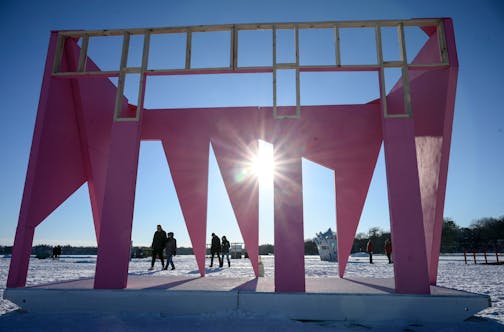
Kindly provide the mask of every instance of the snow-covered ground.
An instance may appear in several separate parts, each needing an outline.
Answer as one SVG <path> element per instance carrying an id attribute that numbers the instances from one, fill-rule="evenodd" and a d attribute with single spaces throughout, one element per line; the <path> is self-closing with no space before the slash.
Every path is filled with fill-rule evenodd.
<path id="1" fill-rule="evenodd" d="M 196 330 L 213 331 L 330 331 L 500 331 L 504 331 L 504 266 L 465 264 L 462 255 L 442 255 L 440 261 L 437 285 L 478 293 L 491 295 L 492 306 L 465 322 L 447 326 L 441 325 L 437 326 L 416 324 L 410 326 L 400 322 L 391 322 L 386 326 L 373 326 L 347 322 L 302 322 L 292 321 L 274 316 L 262 317 L 240 312 L 223 312 L 218 314 L 181 317 L 170 317 L 160 313 L 130 315 L 106 315 L 94 314 L 78 315 L 60 314 L 42 315 L 24 312 L 3 297 L 10 262 L 10 258 L 0 258 L 0 331 L 92 331 L 96 330 L 119 331 L 154 331 L 158 330 L 177 331 L 192 331 Z M 96 256 L 64 256 L 57 260 L 32 258 L 30 262 L 27 285 L 32 285 L 94 276 L 95 271 Z M 377 277 L 393 277 L 393 265 L 386 262 L 386 256 L 374 255 L 374 265 L 367 264 L 367 257 L 352 256 L 347 266 L 346 276 Z M 231 277 L 254 277 L 248 259 L 231 260 L 231 268 L 207 268 L 206 273 L 208 278 Z M 337 263 L 319 261 L 319 256 L 305 256 L 306 277 L 338 277 Z M 157 260 L 155 276 L 170 275 L 199 275 L 194 256 L 178 256 L 174 260 L 177 268 L 173 271 L 161 271 Z M 152 274 L 147 269 L 150 265 L 150 259 L 132 259 L 128 272 L 133 275 Z M 274 256 L 262 256 L 265 269 L 265 276 L 273 276 L 274 268 Z"/>

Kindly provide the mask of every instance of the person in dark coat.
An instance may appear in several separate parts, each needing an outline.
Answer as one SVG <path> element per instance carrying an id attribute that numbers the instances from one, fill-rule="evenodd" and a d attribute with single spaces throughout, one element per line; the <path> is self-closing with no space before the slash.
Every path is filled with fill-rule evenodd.
<path id="1" fill-rule="evenodd" d="M 58 245 L 54 247 L 53 246 L 52 257 L 54 259 L 58 259 L 61 254 L 61 247 L 62 246 Z"/>
<path id="2" fill-rule="evenodd" d="M 368 253 L 369 254 L 370 264 L 374 264 L 373 263 L 372 257 L 374 249 L 374 244 L 370 238 L 367 243 L 366 250 Z"/>
<path id="3" fill-rule="evenodd" d="M 162 264 L 162 268 L 164 268 L 164 262 L 163 251 L 167 240 L 166 233 L 162 228 L 161 225 L 157 225 L 157 229 L 155 233 L 154 234 L 152 244 L 151 246 L 152 250 L 152 257 L 151 266 L 148 270 L 153 270 L 155 262 L 157 255 L 160 259 Z"/>
<path id="4" fill-rule="evenodd" d="M 219 265 L 222 266 L 222 263 L 220 255 L 221 249 L 221 245 L 220 238 L 214 233 L 212 233 L 212 238 L 210 252 L 211 250 L 211 260 L 210 267 L 214 266 L 213 265 L 214 254 L 215 255 L 216 255 L 219 261 Z"/>
<path id="5" fill-rule="evenodd" d="M 392 262 L 391 260 L 392 246 L 391 242 L 388 238 L 385 242 L 385 252 L 388 258 L 388 263 L 391 264 Z"/>
<path id="6" fill-rule="evenodd" d="M 221 244 L 222 252 L 222 257 L 220 261 L 220 267 L 224 266 L 223 265 L 224 259 L 225 254 L 227 259 L 228 265 L 229 268 L 230 266 L 230 261 L 229 256 L 230 244 L 225 235 L 222 238 L 222 246 Z"/>
<path id="7" fill-rule="evenodd" d="M 174 270 L 175 268 L 172 257 L 176 256 L 176 252 L 177 246 L 176 240 L 174 237 L 174 233 L 172 232 L 168 232 L 167 235 L 166 248 L 165 246 L 166 251 L 167 261 L 164 270 L 167 270 L 169 263 L 171 266 L 171 270 Z"/>

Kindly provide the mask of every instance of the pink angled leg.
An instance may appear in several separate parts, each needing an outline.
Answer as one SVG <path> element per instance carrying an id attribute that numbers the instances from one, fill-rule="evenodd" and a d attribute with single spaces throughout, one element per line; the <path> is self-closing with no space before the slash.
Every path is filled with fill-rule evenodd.
<path id="1" fill-rule="evenodd" d="M 101 221 L 101 227 L 98 245 L 98 253 L 94 289 L 121 289 L 126 287 L 128 270 L 133 213 L 136 183 L 140 138 L 140 127 L 139 122 L 114 122 L 112 127 L 110 153 L 105 184 L 105 190 Z"/>
<path id="2" fill-rule="evenodd" d="M 20 224 L 16 229 L 15 244 L 13 247 L 9 271 L 9 274 L 6 286 L 9 288 L 24 287 L 26 283 L 29 262 L 34 234 L 34 227 Z"/>
<path id="3" fill-rule="evenodd" d="M 414 127 L 413 118 L 384 118 L 383 123 L 384 146 L 391 224 L 391 234 L 394 251 L 394 268 L 396 293 L 429 294 L 430 292 L 423 220 L 415 144 Z"/>
<path id="4" fill-rule="evenodd" d="M 230 113 L 217 112 L 213 117 L 215 125 L 212 135 L 212 144 L 217 162 L 237 221 L 241 232 L 250 261 L 256 277 L 259 275 L 258 266 L 258 233 L 259 229 L 258 216 L 259 203 L 258 182 L 257 176 L 251 172 L 252 161 L 257 152 L 258 147 L 257 134 L 257 111 L 243 110 Z"/>
<path id="5" fill-rule="evenodd" d="M 178 198 L 201 277 L 205 275 L 205 263 L 207 212 L 208 178 L 208 167 L 210 140 L 208 126 L 208 111 L 199 109 L 173 111 L 153 110 L 144 113 L 142 123 L 142 139 L 161 139 L 162 143 Z"/>

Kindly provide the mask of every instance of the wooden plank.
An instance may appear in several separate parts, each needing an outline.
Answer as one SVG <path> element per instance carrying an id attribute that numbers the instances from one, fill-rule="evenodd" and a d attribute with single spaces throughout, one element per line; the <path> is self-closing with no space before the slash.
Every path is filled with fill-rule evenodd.
<path id="1" fill-rule="evenodd" d="M 125 69 L 124 67 L 124 72 L 128 74 L 135 73 L 137 73 L 138 74 L 142 72 L 142 68 L 140 67 L 126 67 Z"/>
<path id="2" fill-rule="evenodd" d="M 411 117 L 410 115 L 406 113 L 401 113 L 403 114 L 387 114 L 386 118 L 406 118 Z"/>
<path id="3" fill-rule="evenodd" d="M 272 46 L 273 60 L 272 64 L 273 68 L 272 76 L 273 94 L 273 117 L 276 118 L 277 116 L 277 63 L 276 58 L 277 58 L 276 37 L 276 27 L 277 26 L 273 25 L 272 30 Z"/>
<path id="4" fill-rule="evenodd" d="M 117 77 L 121 74 L 120 73 L 119 71 L 91 71 L 87 72 L 65 72 L 53 73 L 53 76 L 55 76 L 63 78 L 83 78 L 104 77 Z"/>
<path id="5" fill-rule="evenodd" d="M 297 68 L 295 70 L 295 78 L 296 100 L 296 113 L 295 115 L 298 119 L 301 115 L 300 102 L 301 104 L 300 97 L 300 74 L 299 67 L 300 63 L 299 58 L 299 30 L 296 26 L 295 31 L 295 52 L 296 64 Z"/>
<path id="6" fill-rule="evenodd" d="M 296 76 L 296 116 L 300 115 L 301 104 L 300 97 L 300 72 L 365 71 L 380 71 L 381 89 L 386 92 L 384 84 L 385 68 L 401 68 L 404 88 L 405 112 L 411 114 L 410 90 L 408 76 L 408 70 L 430 70 L 448 67 L 448 57 L 442 19 L 414 19 L 412 20 L 377 20 L 326 22 L 251 23 L 243 24 L 208 25 L 152 28 L 63 31 L 59 33 L 53 69 L 55 76 L 70 78 L 91 77 L 119 77 L 118 94 L 116 102 L 115 117 L 120 115 L 122 97 L 124 88 L 125 74 L 138 73 L 142 76 L 139 91 L 139 102 L 138 109 L 142 108 L 145 80 L 145 76 L 164 75 L 208 74 L 229 73 L 273 73 L 273 110 L 276 117 L 277 105 L 277 71 L 282 69 L 295 70 Z M 341 65 L 341 53 L 340 28 L 377 28 L 376 42 L 381 48 L 381 27 L 398 26 L 401 51 L 401 61 L 383 61 L 383 49 L 378 55 L 377 64 Z M 129 41 L 130 35 L 144 34 L 144 54 L 148 54 L 150 45 L 150 34 L 185 33 L 186 40 L 185 67 L 178 69 L 164 69 L 148 70 L 146 63 L 147 59 L 142 58 L 142 67 L 127 67 L 127 54 L 123 53 L 129 49 Z M 230 31 L 229 67 L 191 68 L 192 32 L 213 32 L 215 31 Z M 334 29 L 336 65 L 327 65 L 305 66 L 300 64 L 299 35 L 299 29 Z M 404 26 L 437 26 L 440 49 L 441 63 L 413 64 L 407 64 L 404 36 Z M 273 61 L 272 66 L 253 66 L 238 68 L 238 47 L 240 30 L 271 30 L 273 37 Z M 119 36 L 123 35 L 123 52 L 121 58 L 120 71 L 87 72 L 85 67 L 89 38 L 96 36 Z M 296 59 L 294 63 L 277 63 L 277 43 L 276 38 L 278 29 L 295 29 L 295 44 Z M 59 68 L 64 47 L 64 40 L 69 37 L 83 38 L 77 71 L 71 72 L 59 73 Z"/>
<path id="7" fill-rule="evenodd" d="M 122 100 L 124 91 L 126 70 L 127 64 L 128 53 L 129 47 L 130 35 L 128 32 L 124 32 L 123 37 L 122 51 L 121 56 L 120 69 L 120 73 L 118 83 L 114 113 L 114 121 L 118 121 L 121 117 Z"/>
<path id="8" fill-rule="evenodd" d="M 186 69 L 169 69 L 149 70 L 145 71 L 147 76 L 176 75 L 197 75 L 220 74 L 233 74 L 248 73 L 252 74 L 257 73 L 272 73 L 273 71 L 272 67 L 240 67 L 236 69 L 229 68 L 216 68 L 210 69 L 206 68 L 185 70 Z"/>
<path id="9" fill-rule="evenodd" d="M 64 36 L 69 37 L 82 37 L 84 33 L 90 36 L 118 36 L 122 35 L 126 32 L 132 35 L 144 34 L 148 32 L 156 34 L 194 32 L 201 32 L 224 31 L 231 30 L 235 27 L 240 30 L 272 30 L 274 25 L 278 29 L 293 29 L 296 27 L 300 29 L 313 29 L 341 27 L 353 27 L 357 28 L 362 27 L 391 26 L 396 26 L 402 23 L 405 26 L 437 26 L 442 20 L 437 18 L 430 19 L 391 20 L 372 20 L 350 21 L 309 22 L 264 23 L 227 24 L 223 25 L 203 25 L 191 26 L 169 27 L 145 28 L 119 29 L 85 30 L 72 30 L 59 32 Z"/>
<path id="10" fill-rule="evenodd" d="M 277 69 L 295 69 L 299 67 L 296 63 L 277 63 L 276 66 Z"/>
<path id="11" fill-rule="evenodd" d="M 59 33 L 57 37 L 56 47 L 54 59 L 53 64 L 53 74 L 55 73 L 59 73 L 60 71 L 61 62 L 62 58 L 63 50 L 66 38 L 60 33 Z"/>
<path id="12" fill-rule="evenodd" d="M 175 75 L 205 74 L 248 73 L 273 73 L 273 66 L 258 66 L 256 67 L 239 67 L 235 69 L 226 67 L 206 68 L 193 68 L 188 70 L 184 69 L 149 69 L 145 70 L 146 76 Z M 299 69 L 300 72 L 326 72 L 349 71 L 378 71 L 381 67 L 377 64 L 364 64 L 362 65 L 306 65 L 297 67 L 289 66 L 277 65 L 277 69 Z M 65 72 L 55 73 L 52 75 L 64 78 L 99 77 L 119 77 L 120 71 L 113 71 L 97 71 L 75 72 Z M 449 64 L 408 64 L 408 70 L 435 70 L 448 68 Z M 131 67 L 125 69 L 126 74 L 141 73 L 141 67 Z M 383 67 L 388 68 L 400 68 L 397 63 L 389 64 L 384 62 Z"/>
<path id="13" fill-rule="evenodd" d="M 86 70 L 85 66 L 87 58 L 87 54 L 89 41 L 89 37 L 88 35 L 84 35 L 82 39 L 82 44 L 79 57 L 79 61 L 77 71 L 79 72 L 83 72 Z"/>
<path id="14" fill-rule="evenodd" d="M 259 66 L 257 67 L 239 67 L 235 69 L 227 67 L 205 68 L 193 68 L 188 70 L 184 69 L 148 69 L 144 71 L 147 76 L 174 75 L 193 75 L 209 74 L 256 73 L 273 73 L 273 66 Z M 333 65 L 305 65 L 298 68 L 300 72 L 335 72 L 340 71 L 344 72 L 349 71 L 378 71 L 381 67 L 376 64 L 366 64 L 362 65 L 343 65 L 339 66 Z M 55 73 L 52 75 L 64 78 L 108 77 L 116 77 L 120 76 L 120 71 L 90 71 L 88 72 L 69 72 Z M 427 65 L 424 64 L 420 65 L 407 65 L 412 70 L 441 69 L 447 68 L 447 65 L 437 64 Z M 124 69 L 127 74 L 140 73 L 141 67 L 132 67 Z M 297 69 L 294 67 L 276 68 L 279 69 Z"/>
<path id="15" fill-rule="evenodd" d="M 341 64 L 341 58 L 340 41 L 340 37 L 339 28 L 337 27 L 334 28 L 335 36 L 335 48 L 336 62 L 336 66 L 340 66 Z"/>
<path id="16" fill-rule="evenodd" d="M 387 68 L 400 68 L 402 66 L 402 62 L 400 61 L 383 61 L 383 66 Z"/>
<path id="17" fill-rule="evenodd" d="M 191 31 L 187 31 L 186 34 L 186 51 L 185 64 L 185 68 L 186 70 L 190 69 L 191 63 L 191 53 L 192 37 L 192 33 Z"/>
<path id="18" fill-rule="evenodd" d="M 375 41 L 376 53 L 377 63 L 380 67 L 380 69 L 383 69 L 384 65 L 383 54 L 383 48 L 381 31 L 381 27 L 377 26 L 376 28 L 375 26 Z M 401 65 L 400 61 L 398 65 Z"/>
<path id="19" fill-rule="evenodd" d="M 447 48 L 446 39 L 444 31 L 444 26 L 443 22 L 440 22 L 437 26 L 437 33 L 439 44 L 440 58 L 442 63 L 444 64 L 448 64 L 449 62 L 448 57 L 448 53 Z"/>
<path id="20" fill-rule="evenodd" d="M 238 32 L 236 28 L 237 27 L 233 27 L 230 34 L 230 41 L 231 45 L 230 50 L 230 67 L 235 70 L 238 66 Z"/>
<path id="21" fill-rule="evenodd" d="M 402 75 L 403 91 L 404 104 L 405 110 L 405 114 L 410 117 L 412 116 L 411 100 L 411 96 L 409 80 L 408 73 L 408 63 L 406 51 L 406 46 L 404 30 L 404 26 L 402 23 L 398 26 L 400 50 L 401 54 L 401 60 L 403 64 L 401 68 Z"/>
<path id="22" fill-rule="evenodd" d="M 375 38 L 377 54 L 377 61 L 379 65 L 379 85 L 380 97 L 383 117 L 388 117 L 388 110 L 386 96 L 386 92 L 385 73 L 383 63 L 382 41 L 381 34 L 381 27 L 377 26 L 375 29 Z"/>
<path id="23" fill-rule="evenodd" d="M 342 65 L 338 66 L 334 65 L 321 66 L 315 65 L 300 66 L 299 69 L 302 72 L 317 72 L 340 71 L 378 71 L 381 67 L 377 64 L 366 64 L 362 65 Z"/>
<path id="24" fill-rule="evenodd" d="M 150 36 L 151 36 L 150 32 L 146 32 L 146 33 L 144 36 L 144 41 L 142 59 L 141 74 L 145 74 L 144 73 L 148 68 L 148 62 L 150 46 Z"/>
<path id="25" fill-rule="evenodd" d="M 146 68 L 147 70 L 150 45 L 150 32 L 146 32 L 144 36 L 144 41 L 142 58 L 142 62 L 140 76 L 139 88 L 137 101 L 137 106 L 135 118 L 137 121 L 140 119 L 140 115 L 143 108 L 145 93 L 145 87 L 146 81 L 145 72 Z"/>
<path id="26" fill-rule="evenodd" d="M 135 122 L 139 120 L 137 117 L 117 117 L 113 119 L 115 120 L 113 121 L 118 122 Z"/>

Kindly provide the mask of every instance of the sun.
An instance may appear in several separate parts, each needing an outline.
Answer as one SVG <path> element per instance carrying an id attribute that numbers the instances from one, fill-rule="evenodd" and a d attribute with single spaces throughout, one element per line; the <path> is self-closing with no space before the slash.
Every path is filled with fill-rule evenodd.
<path id="1" fill-rule="evenodd" d="M 266 183 L 267 182 L 272 182 L 273 179 L 274 169 L 275 168 L 273 155 L 272 146 L 269 144 L 259 141 L 259 147 L 257 155 L 252 159 L 252 164 L 251 166 L 253 174 L 255 174 L 260 182 Z"/>

